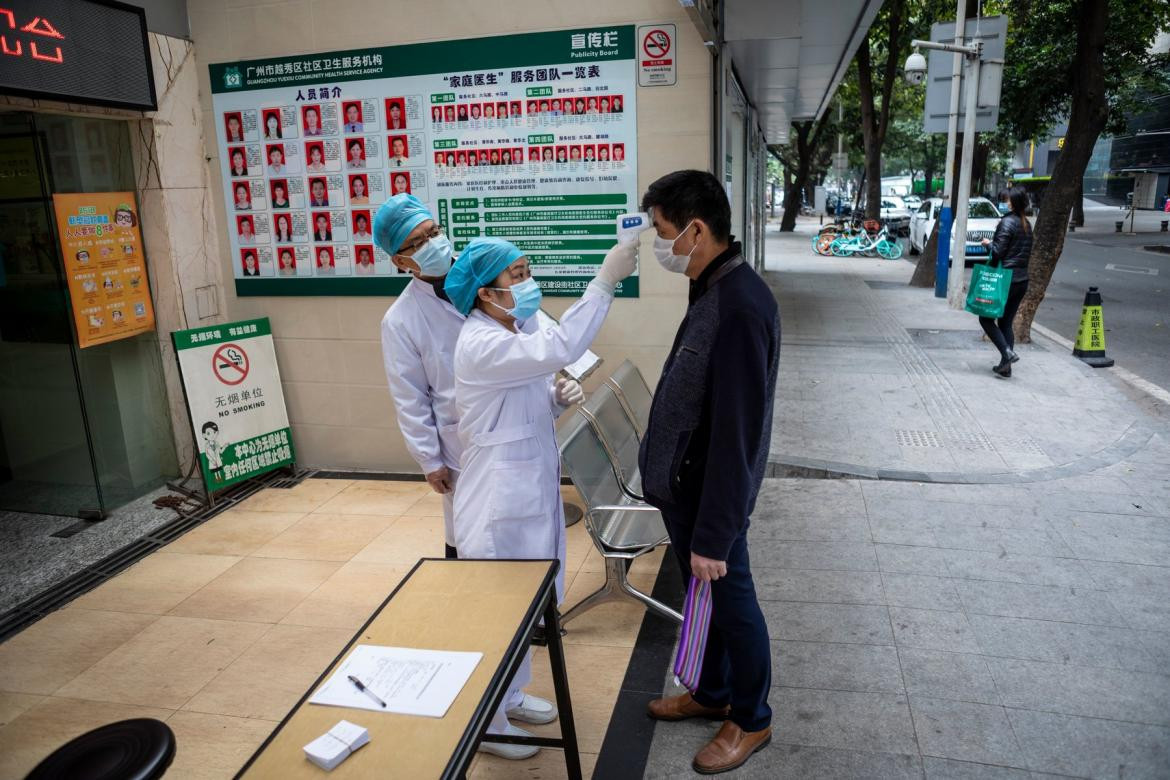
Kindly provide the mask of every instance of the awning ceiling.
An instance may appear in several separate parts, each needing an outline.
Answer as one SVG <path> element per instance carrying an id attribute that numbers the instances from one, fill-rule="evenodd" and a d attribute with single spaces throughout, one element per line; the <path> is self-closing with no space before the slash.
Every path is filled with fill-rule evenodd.
<path id="1" fill-rule="evenodd" d="M 817 118 L 827 109 L 834 93 L 881 6 L 880 0 L 725 0 L 723 12 L 725 46 L 747 96 L 759 113 L 761 127 L 769 144 L 787 143 L 790 122 Z"/>

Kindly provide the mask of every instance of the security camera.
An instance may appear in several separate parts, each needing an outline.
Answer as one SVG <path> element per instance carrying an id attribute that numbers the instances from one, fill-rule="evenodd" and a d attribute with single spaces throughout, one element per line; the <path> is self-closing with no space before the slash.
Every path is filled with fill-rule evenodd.
<path id="1" fill-rule="evenodd" d="M 906 82 L 911 85 L 920 85 L 925 81 L 927 73 L 927 62 L 925 57 L 916 50 L 907 58 L 904 67 L 904 74 Z"/>

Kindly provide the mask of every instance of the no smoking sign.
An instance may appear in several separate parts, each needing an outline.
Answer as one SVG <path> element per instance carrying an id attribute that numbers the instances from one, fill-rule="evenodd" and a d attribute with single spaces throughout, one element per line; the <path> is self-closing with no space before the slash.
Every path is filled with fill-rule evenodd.
<path id="1" fill-rule="evenodd" d="M 677 80 L 677 53 L 675 52 L 676 28 L 675 24 L 652 24 L 640 26 L 637 31 L 639 75 L 639 86 L 645 87 L 674 85 Z"/>
<path id="2" fill-rule="evenodd" d="M 212 366 L 215 376 L 221 383 L 232 386 L 242 383 L 249 373 L 249 363 L 246 352 L 236 344 L 229 343 L 221 346 L 214 351 L 212 358 Z"/>

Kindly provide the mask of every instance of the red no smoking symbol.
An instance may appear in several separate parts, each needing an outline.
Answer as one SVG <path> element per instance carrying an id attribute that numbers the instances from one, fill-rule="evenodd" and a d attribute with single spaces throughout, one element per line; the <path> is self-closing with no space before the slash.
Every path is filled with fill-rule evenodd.
<path id="1" fill-rule="evenodd" d="M 664 30 L 658 29 L 653 29 L 644 36 L 642 47 L 645 54 L 649 57 L 657 59 L 664 57 L 669 53 L 671 46 L 671 41 L 670 37 Z"/>
<path id="2" fill-rule="evenodd" d="M 227 385 L 237 385 L 244 381 L 249 371 L 249 363 L 246 353 L 237 345 L 229 343 L 221 346 L 214 352 L 212 359 L 213 372 L 218 380 Z"/>

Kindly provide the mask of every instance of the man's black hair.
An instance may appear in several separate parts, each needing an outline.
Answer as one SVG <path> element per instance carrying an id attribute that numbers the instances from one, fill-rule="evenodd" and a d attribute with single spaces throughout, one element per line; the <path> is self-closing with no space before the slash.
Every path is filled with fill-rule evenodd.
<path id="1" fill-rule="evenodd" d="M 204 423 L 201 429 L 201 433 L 206 433 L 210 429 L 217 431 L 219 430 L 218 426 L 215 422 L 209 421 Z"/>
<path id="2" fill-rule="evenodd" d="M 641 201 L 641 209 L 648 212 L 651 208 L 681 230 L 693 219 L 700 219 L 708 226 L 717 241 L 727 241 L 730 237 L 731 220 L 730 205 L 725 192 L 718 179 L 708 172 L 696 170 L 679 170 L 666 175 L 651 183 Z"/>

